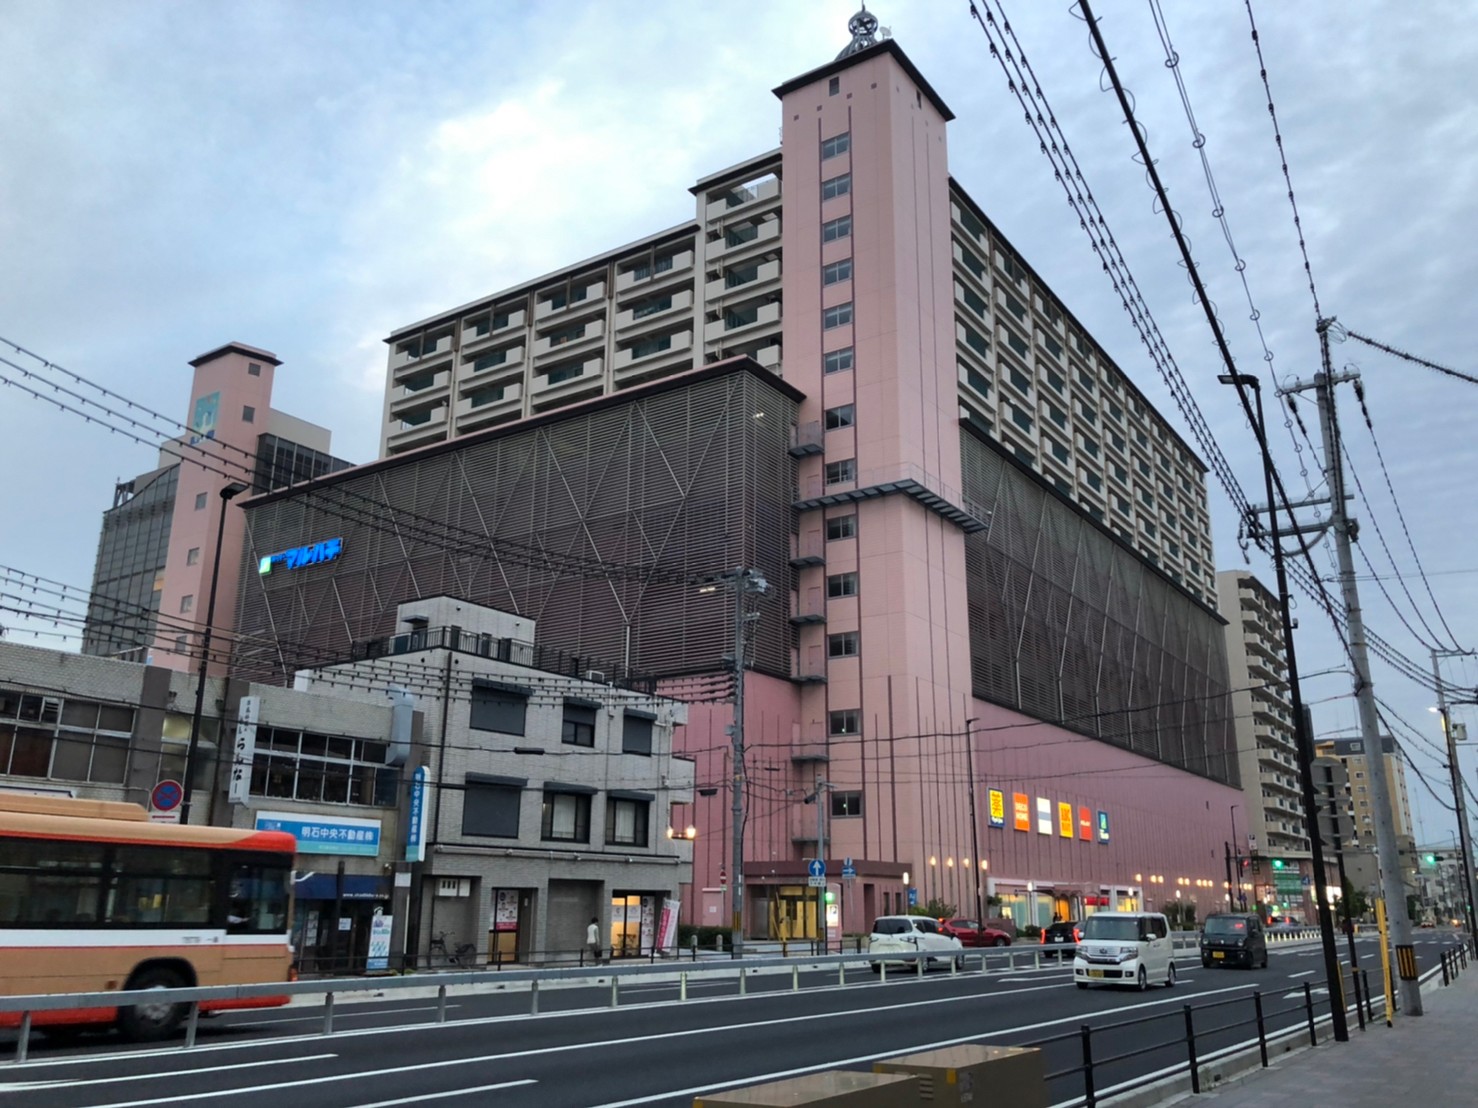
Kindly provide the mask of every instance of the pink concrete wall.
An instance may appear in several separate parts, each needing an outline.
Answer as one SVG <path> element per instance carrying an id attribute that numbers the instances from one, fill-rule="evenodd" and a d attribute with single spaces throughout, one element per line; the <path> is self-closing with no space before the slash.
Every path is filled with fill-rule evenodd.
<path id="1" fill-rule="evenodd" d="M 217 393 L 213 439 L 201 439 L 202 451 L 184 449 L 160 605 L 160 626 L 153 649 L 154 664 L 178 670 L 193 670 L 198 663 L 198 632 L 203 630 L 222 502 L 218 491 L 233 480 L 249 484 L 258 435 L 267 429 L 275 358 L 249 355 L 228 347 L 218 356 L 196 366 L 185 422 L 194 428 L 199 402 Z M 228 506 L 215 611 L 213 655 L 229 641 L 238 592 L 245 519 L 236 504 Z M 193 632 L 185 654 L 177 652 L 175 640 L 186 628 Z M 181 601 L 186 594 L 193 597 L 192 611 L 181 613 Z M 197 564 L 188 565 L 188 551 L 199 548 Z M 199 494 L 206 494 L 205 507 L 197 510 L 195 504 Z M 252 423 L 243 420 L 246 407 L 254 409 Z M 260 365 L 260 375 L 249 375 L 249 364 Z M 211 673 L 224 672 L 224 666 L 211 665 Z M 191 461 L 204 461 L 211 469 Z"/>

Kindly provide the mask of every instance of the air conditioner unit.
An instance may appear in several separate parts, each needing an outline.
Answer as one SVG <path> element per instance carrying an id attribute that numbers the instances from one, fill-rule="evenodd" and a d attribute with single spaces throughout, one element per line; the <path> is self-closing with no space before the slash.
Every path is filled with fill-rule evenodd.
<path id="1" fill-rule="evenodd" d="M 585 672 L 585 680 L 604 683 L 606 679 L 606 675 L 604 671 L 591 669 Z"/>

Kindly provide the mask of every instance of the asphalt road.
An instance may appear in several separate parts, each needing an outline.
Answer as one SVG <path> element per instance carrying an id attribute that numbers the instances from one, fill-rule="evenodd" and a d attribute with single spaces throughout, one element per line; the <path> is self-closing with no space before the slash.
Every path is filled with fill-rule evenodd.
<path id="1" fill-rule="evenodd" d="M 178 1043 L 142 1049 L 102 1035 L 66 1049 L 36 1044 L 27 1064 L 0 1063 L 0 1102 L 11 1108 L 142 1108 L 149 1105 L 209 1103 L 214 1108 L 389 1108 L 400 1105 L 584 1108 L 651 1105 L 688 1107 L 696 1095 L 819 1069 L 868 1068 L 875 1059 L 967 1041 L 1006 1044 L 1043 1043 L 1048 1071 L 1070 1068 L 1081 1060 L 1080 1026 L 1091 1025 L 1095 1059 L 1136 1052 L 1099 1070 L 1097 1088 L 1185 1061 L 1185 1004 L 1195 1005 L 1199 1055 L 1252 1037 L 1253 992 L 1260 990 L 1269 1029 L 1304 1024 L 1304 984 L 1312 985 L 1319 1014 L 1329 1011 L 1318 944 L 1271 947 L 1268 970 L 1203 969 L 1194 955 L 1178 960 L 1178 986 L 1141 992 L 1074 988 L 1064 965 L 989 974 L 890 974 L 885 984 L 866 971 L 849 971 L 841 988 L 835 971 L 801 973 L 797 992 L 788 973 L 750 975 L 745 996 L 737 996 L 736 978 L 689 982 L 689 1000 L 677 1004 L 674 983 L 644 982 L 623 987 L 619 1008 L 609 1008 L 610 985 L 542 991 L 534 1018 L 527 990 L 499 990 L 449 997 L 446 1023 L 437 1023 L 435 997 L 395 995 L 336 1008 L 333 1036 L 322 1036 L 322 1008 L 301 1006 L 203 1021 L 197 1048 L 185 1052 Z M 1425 969 L 1453 937 L 1439 933 L 1418 938 L 1418 960 Z M 1050 1084 L 1053 1103 L 1080 1093 L 1082 1077 L 1068 1074 Z M 1371 936 L 1360 940 L 1361 965 L 1378 981 L 1377 945 Z"/>

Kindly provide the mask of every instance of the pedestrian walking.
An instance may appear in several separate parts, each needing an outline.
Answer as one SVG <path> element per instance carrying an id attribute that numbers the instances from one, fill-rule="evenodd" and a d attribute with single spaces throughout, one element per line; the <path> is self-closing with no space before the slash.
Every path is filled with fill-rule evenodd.
<path id="1" fill-rule="evenodd" d="M 597 964 L 601 962 L 602 945 L 600 939 L 599 917 L 592 917 L 586 931 L 586 947 L 592 961 Z"/>

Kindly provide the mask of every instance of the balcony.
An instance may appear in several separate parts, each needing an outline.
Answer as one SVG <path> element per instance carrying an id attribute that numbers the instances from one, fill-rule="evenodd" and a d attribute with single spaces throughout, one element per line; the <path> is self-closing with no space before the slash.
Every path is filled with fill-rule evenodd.
<path id="1" fill-rule="evenodd" d="M 525 361 L 526 347 L 521 343 L 495 349 L 486 349 L 482 354 L 463 358 L 462 381 L 477 375 L 499 375 L 516 371 L 521 372 Z"/>
<path id="2" fill-rule="evenodd" d="M 705 243 L 705 261 L 710 264 L 723 259 L 731 259 L 778 246 L 781 234 L 781 224 L 778 218 L 771 216 L 755 222 L 745 222 L 722 231 Z"/>
<path id="3" fill-rule="evenodd" d="M 618 333 L 632 329 L 658 324 L 691 309 L 693 302 L 693 293 L 689 288 L 673 290 L 650 303 L 637 302 L 631 306 L 624 308 L 616 314 L 614 328 Z"/>
<path id="4" fill-rule="evenodd" d="M 705 287 L 706 302 L 712 304 L 731 296 L 744 296 L 769 290 L 780 281 L 782 269 L 780 258 L 760 259 L 744 264 L 728 267 L 720 278 L 708 281 Z"/>
<path id="5" fill-rule="evenodd" d="M 616 278 L 616 292 L 620 294 L 639 285 L 649 282 L 653 283 L 680 276 L 691 270 L 694 263 L 695 251 L 689 247 L 621 271 Z"/>
<path id="6" fill-rule="evenodd" d="M 462 396 L 457 400 L 454 411 L 456 428 L 459 433 L 502 421 L 522 412 L 524 388 L 522 382 L 514 381 L 495 386 L 487 385 L 464 389 Z"/>
<path id="7" fill-rule="evenodd" d="M 642 340 L 617 350 L 613 362 L 613 368 L 618 382 L 678 362 L 686 363 L 692 361 L 692 330 L 683 331 Z"/>
<path id="8" fill-rule="evenodd" d="M 531 396 L 536 403 L 557 396 L 576 391 L 602 380 L 604 357 L 596 356 L 555 366 L 549 372 L 536 374 L 533 378 Z"/>
<path id="9" fill-rule="evenodd" d="M 411 364 L 429 364 L 438 356 L 449 356 L 452 344 L 452 334 L 449 328 L 437 334 L 397 340 L 392 347 L 389 362 L 392 371 Z"/>
<path id="10" fill-rule="evenodd" d="M 792 554 L 789 561 L 791 566 L 797 568 L 822 565 L 825 563 L 825 541 L 819 531 L 812 533 L 793 537 Z"/>
<path id="11" fill-rule="evenodd" d="M 771 324 L 778 324 L 781 317 L 781 304 L 777 302 L 751 304 L 722 312 L 721 318 L 705 324 L 704 337 L 705 343 L 719 342 L 743 336 L 749 331 Z"/>
<path id="12" fill-rule="evenodd" d="M 715 189 L 708 192 L 705 210 L 705 220 L 710 222 L 718 220 L 730 213 L 739 213 L 746 209 L 759 207 L 769 201 L 778 200 L 781 192 L 779 179 L 773 173 L 750 182 L 732 187 Z"/>
<path id="13" fill-rule="evenodd" d="M 395 384 L 390 393 L 390 412 L 392 417 L 399 418 L 408 410 L 425 406 L 426 402 L 443 397 L 452 376 L 448 367 L 438 371 L 430 369 L 424 370 L 403 371 L 395 376 Z"/>
<path id="14" fill-rule="evenodd" d="M 791 440 L 789 452 L 794 458 L 823 453 L 824 448 L 824 433 L 820 421 L 811 421 L 791 427 Z"/>
<path id="15" fill-rule="evenodd" d="M 443 404 L 390 421 L 385 441 L 387 453 L 396 453 L 432 442 L 441 441 L 446 435 L 447 406 Z"/>
<path id="16" fill-rule="evenodd" d="M 805 598 L 795 597 L 792 601 L 792 612 L 790 618 L 791 623 L 798 626 L 824 623 L 826 619 L 826 604 L 818 588 L 813 596 L 808 594 Z"/>
<path id="17" fill-rule="evenodd" d="M 522 329 L 526 324 L 527 314 L 525 309 L 520 308 L 513 310 L 499 310 L 472 316 L 464 321 L 461 338 L 462 351 L 466 353 L 487 343 Z"/>
<path id="18" fill-rule="evenodd" d="M 542 293 L 537 300 L 535 311 L 535 321 L 542 320 L 573 309 L 598 307 L 606 294 L 606 281 L 597 279 L 588 281 L 585 285 L 572 285 L 569 289 L 552 294 Z"/>

